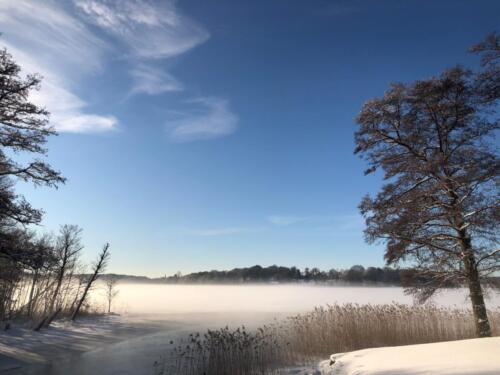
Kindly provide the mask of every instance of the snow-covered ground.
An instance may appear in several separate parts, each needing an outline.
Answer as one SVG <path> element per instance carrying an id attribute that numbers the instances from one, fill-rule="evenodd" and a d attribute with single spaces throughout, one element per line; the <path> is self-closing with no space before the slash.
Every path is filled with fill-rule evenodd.
<path id="1" fill-rule="evenodd" d="M 77 357 L 82 353 L 94 351 L 123 341 L 157 332 L 180 327 L 179 323 L 175 325 L 168 321 L 129 317 L 123 317 L 115 315 L 106 316 L 84 316 L 74 323 L 68 320 L 61 320 L 53 322 L 49 328 L 44 328 L 38 333 L 27 327 L 19 327 L 15 325 L 8 331 L 0 333 L 0 373 L 3 374 L 7 370 L 9 374 L 26 373 L 38 373 L 37 369 L 45 367 L 45 365 Z"/>
<path id="2" fill-rule="evenodd" d="M 0 374 L 116 374 L 151 375 L 153 362 L 166 352 L 169 342 L 185 336 L 191 332 L 226 326 L 235 327 L 244 324 L 249 329 L 292 314 L 311 310 L 314 306 L 336 303 L 369 303 L 376 304 L 396 302 L 412 304 L 412 299 L 404 294 L 400 287 L 338 287 L 295 285 L 180 285 L 122 284 L 119 288 L 120 292 L 114 304 L 114 310 L 123 315 L 107 317 L 82 319 L 75 324 L 68 322 L 56 322 L 48 329 L 37 332 L 16 327 L 7 332 L 0 332 Z M 440 294 L 433 302 L 447 306 L 470 307 L 464 290 L 451 290 Z M 307 368 L 290 370 L 294 374 L 315 374 L 320 370 Z M 488 300 L 488 307 L 500 307 L 500 297 L 497 293 Z M 104 303 L 101 291 L 95 290 L 93 298 L 97 304 Z"/>
<path id="3" fill-rule="evenodd" d="M 319 373 L 326 375 L 434 375 L 500 375 L 500 337 L 488 338 L 405 346 L 368 349 L 341 354 L 332 355 L 331 360 L 321 363 Z"/>
<path id="4" fill-rule="evenodd" d="M 0 375 L 19 375 L 139 375 L 152 375 L 154 362 L 159 360 L 172 346 L 169 342 L 184 339 L 192 332 L 202 332 L 208 329 L 215 329 L 225 326 L 236 327 L 245 324 L 250 330 L 268 322 L 277 317 L 284 317 L 284 315 L 264 313 L 189 313 L 177 314 L 132 314 L 121 316 L 84 317 L 77 322 L 65 321 L 54 322 L 50 327 L 39 332 L 21 328 L 14 328 L 7 332 L 0 332 Z"/>

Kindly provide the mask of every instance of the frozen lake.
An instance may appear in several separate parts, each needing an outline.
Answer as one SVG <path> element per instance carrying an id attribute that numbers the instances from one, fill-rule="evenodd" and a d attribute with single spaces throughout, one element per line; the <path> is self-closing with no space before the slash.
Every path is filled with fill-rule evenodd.
<path id="1" fill-rule="evenodd" d="M 189 333 L 228 325 L 233 327 L 243 325 L 252 328 L 292 314 L 308 311 L 316 306 L 338 303 L 380 304 L 395 302 L 412 304 L 412 298 L 404 294 L 401 287 L 345 287 L 298 285 L 177 285 L 121 284 L 112 310 L 122 315 L 96 319 L 83 319 L 75 325 L 68 323 L 59 323 L 41 333 L 21 330 L 0 334 L 0 352 L 10 358 L 0 357 L 0 374 L 131 374 L 144 375 L 153 373 L 153 362 L 168 350 L 170 341 L 184 337 Z M 432 302 L 439 305 L 469 308 L 465 290 L 448 290 L 435 297 Z M 103 290 L 95 288 L 92 299 L 95 304 L 104 304 Z M 500 308 L 500 295 L 494 294 L 488 300 L 488 308 Z"/>

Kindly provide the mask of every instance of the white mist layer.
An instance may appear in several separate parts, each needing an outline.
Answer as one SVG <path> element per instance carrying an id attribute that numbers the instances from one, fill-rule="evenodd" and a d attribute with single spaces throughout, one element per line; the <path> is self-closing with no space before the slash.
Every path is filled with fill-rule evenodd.
<path id="1" fill-rule="evenodd" d="M 317 306 L 339 303 L 376 304 L 396 303 L 413 304 L 412 296 L 405 295 L 403 288 L 397 287 L 344 287 L 293 285 L 172 285 L 150 284 L 119 284 L 117 288 L 119 293 L 113 302 L 113 311 L 118 313 L 141 314 L 199 313 L 250 312 L 291 313 L 308 311 Z M 463 289 L 449 289 L 441 292 L 429 302 L 436 305 L 469 308 L 470 304 L 467 295 L 467 291 Z M 500 308 L 500 294 L 491 292 L 487 302 L 488 309 Z M 93 293 L 93 300 L 96 305 L 103 306 L 105 302 L 102 292 L 98 286 Z"/>

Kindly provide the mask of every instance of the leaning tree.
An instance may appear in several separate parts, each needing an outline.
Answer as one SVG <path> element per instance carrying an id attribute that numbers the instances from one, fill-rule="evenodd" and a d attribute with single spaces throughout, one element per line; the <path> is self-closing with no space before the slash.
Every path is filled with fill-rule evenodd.
<path id="1" fill-rule="evenodd" d="M 500 251 L 497 247 L 500 218 L 498 190 L 500 163 L 495 148 L 490 140 L 500 128 L 496 111 L 497 99 L 493 83 L 485 81 L 491 73 L 483 72 L 476 74 L 459 66 L 445 71 L 439 76 L 409 84 L 392 84 L 383 97 L 366 102 L 356 120 L 359 126 L 355 134 L 356 151 L 369 163 L 367 174 L 381 169 L 385 183 L 375 197 L 366 196 L 359 205 L 366 222 L 365 237 L 370 242 L 381 241 L 386 244 L 385 259 L 390 265 L 408 261 L 414 266 L 416 279 L 420 280 L 412 290 L 423 301 L 440 288 L 452 284 L 467 285 L 470 293 L 477 335 L 483 337 L 492 335 L 483 295 L 483 280 L 500 269 Z M 484 63 L 491 69 L 491 60 Z"/>

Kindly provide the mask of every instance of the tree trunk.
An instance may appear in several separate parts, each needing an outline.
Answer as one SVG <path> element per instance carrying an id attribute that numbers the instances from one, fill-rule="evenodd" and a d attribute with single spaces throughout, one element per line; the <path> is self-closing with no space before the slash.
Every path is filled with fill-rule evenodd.
<path id="1" fill-rule="evenodd" d="M 49 313 L 53 312 L 60 289 L 64 278 L 66 263 L 66 261 L 64 261 L 59 271 L 57 281 L 56 287 L 52 298 L 51 303 L 50 301 Z"/>
<path id="2" fill-rule="evenodd" d="M 89 280 L 84 290 L 83 294 L 76 307 L 72 315 L 71 320 L 75 320 L 86 297 L 92 285 L 97 279 L 106 266 L 110 255 L 109 250 L 109 242 L 103 248 L 103 249 L 99 255 L 98 259 L 94 266 L 94 270 L 92 275 Z"/>
<path id="3" fill-rule="evenodd" d="M 63 308 L 59 307 L 47 318 L 43 325 L 43 326 L 48 328 L 52 322 L 60 312 L 62 309 Z"/>
<path id="4" fill-rule="evenodd" d="M 32 314 L 33 304 L 34 296 L 34 292 L 38 276 L 38 270 L 37 268 L 34 272 L 31 287 L 29 298 L 28 306 L 27 310 L 27 314 L 28 318 L 30 318 Z"/>
<path id="5" fill-rule="evenodd" d="M 95 279 L 95 276 L 93 275 L 88 282 L 84 290 L 83 294 L 78 303 L 72 314 L 71 319 L 73 321 L 75 321 L 78 314 L 82 305 L 86 298 L 88 292 Z"/>
<path id="6" fill-rule="evenodd" d="M 491 337 L 492 335 L 483 294 L 475 257 L 471 249 L 471 245 L 470 238 L 464 237 L 462 241 L 462 245 L 464 252 L 464 260 L 463 260 L 467 276 L 471 302 L 472 306 L 477 337 Z"/>
<path id="7" fill-rule="evenodd" d="M 45 316 L 36 326 L 34 329 L 34 331 L 40 331 L 40 330 L 44 325 L 46 321 L 48 318 L 48 316 Z"/>

